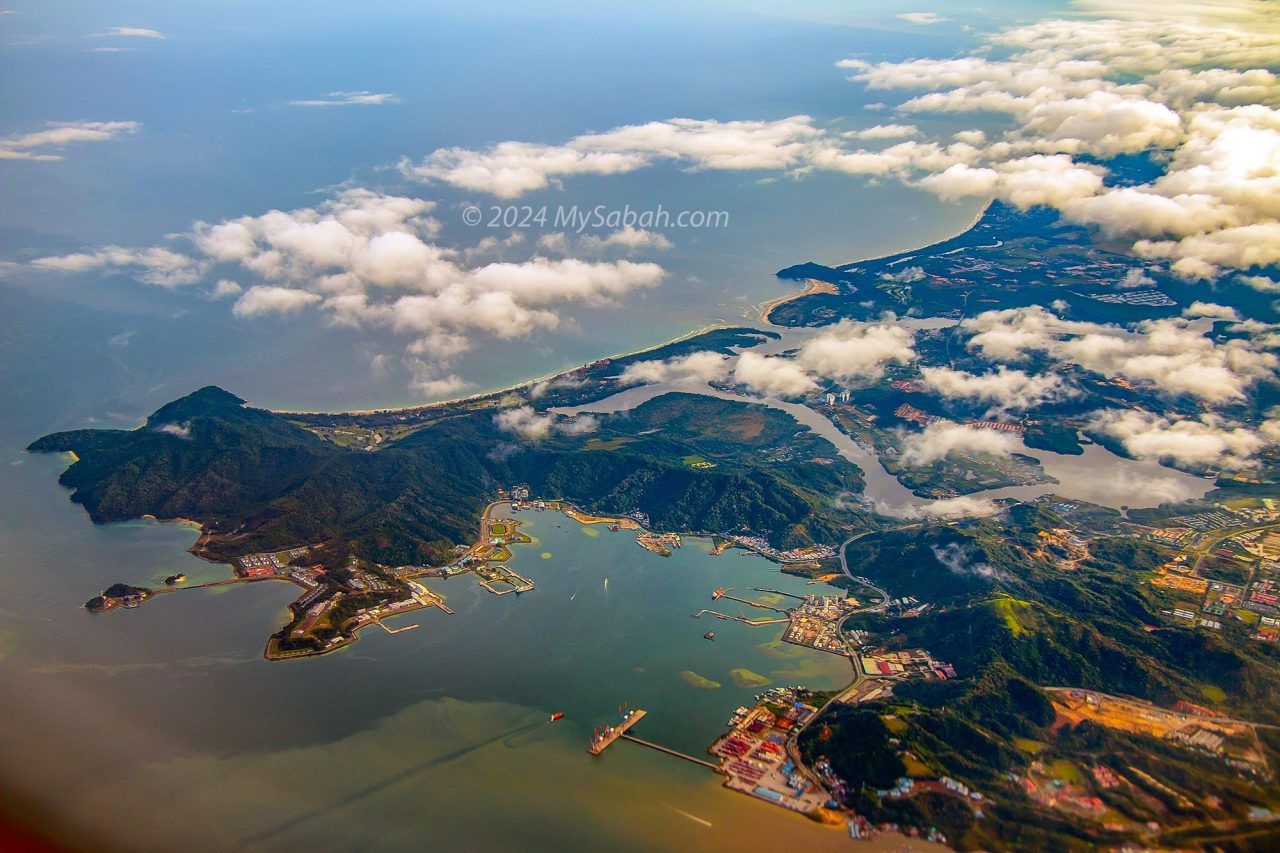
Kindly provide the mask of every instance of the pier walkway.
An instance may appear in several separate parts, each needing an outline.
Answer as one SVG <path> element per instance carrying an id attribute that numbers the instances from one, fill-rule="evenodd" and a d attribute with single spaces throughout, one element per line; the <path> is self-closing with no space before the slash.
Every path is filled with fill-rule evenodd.
<path id="1" fill-rule="evenodd" d="M 623 734 L 619 736 L 622 738 L 676 757 L 707 767 L 717 772 L 721 772 L 721 768 L 716 764 L 643 739 L 630 734 Z"/>
<path id="2" fill-rule="evenodd" d="M 788 613 L 783 609 L 759 602 L 741 598 L 725 593 L 719 598 L 735 601 L 750 606 L 762 609 L 771 610 L 778 613 Z"/>
<path id="3" fill-rule="evenodd" d="M 629 730 L 648 714 L 645 710 L 637 709 L 624 713 L 620 722 L 614 726 L 599 726 L 588 747 L 588 752 L 597 756 L 619 739 L 625 739 L 681 759 L 704 766 L 717 772 L 721 772 L 719 765 L 640 738 L 630 734 Z"/>
<path id="4" fill-rule="evenodd" d="M 704 615 L 711 615 L 723 620 L 738 621 L 751 626 L 760 626 L 774 624 L 780 624 L 789 622 L 790 618 L 774 618 L 754 620 L 741 616 L 729 615 L 714 610 L 704 609 L 692 615 L 692 618 L 700 618 Z"/>
<path id="5" fill-rule="evenodd" d="M 791 593 L 769 588 L 753 588 L 754 591 L 777 594 L 783 596 L 797 599 L 802 601 L 805 600 L 806 596 Z"/>

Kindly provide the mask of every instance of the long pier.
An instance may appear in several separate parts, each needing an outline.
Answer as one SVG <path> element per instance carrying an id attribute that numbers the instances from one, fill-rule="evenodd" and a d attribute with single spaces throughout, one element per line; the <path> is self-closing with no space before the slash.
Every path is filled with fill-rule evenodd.
<path id="1" fill-rule="evenodd" d="M 645 710 L 637 709 L 629 712 L 618 725 L 606 728 L 604 732 L 594 738 L 588 748 L 588 752 L 593 755 L 599 755 L 609 746 L 621 737 L 647 714 Z"/>
<path id="2" fill-rule="evenodd" d="M 274 580 L 282 580 L 291 582 L 301 587 L 297 580 L 286 575 L 269 574 L 261 576 L 247 577 L 235 576 L 235 577 L 189 584 L 185 583 L 169 586 L 165 586 L 146 589 L 150 595 L 169 593 L 185 590 L 200 589 L 240 584 L 253 583 Z"/>
<path id="3" fill-rule="evenodd" d="M 787 611 L 783 609 L 759 602 L 749 600 L 730 595 L 726 593 L 719 598 L 731 600 L 750 606 L 762 609 L 771 610 L 780 613 L 786 613 Z"/>
<path id="4" fill-rule="evenodd" d="M 719 765 L 637 737 L 630 734 L 621 734 L 619 737 L 659 751 L 709 768 L 717 772 L 721 772 Z"/>
<path id="5" fill-rule="evenodd" d="M 805 596 L 790 593 L 775 589 L 767 588 L 753 588 L 754 591 L 770 593 L 797 599 L 802 601 L 805 600 Z"/>
<path id="6" fill-rule="evenodd" d="M 758 626 L 774 624 L 780 624 L 790 622 L 789 618 L 777 618 L 753 620 L 742 616 L 729 615 L 714 610 L 704 609 L 692 614 L 692 618 L 700 618 L 704 615 L 711 615 L 723 620 L 738 621 L 751 626 Z"/>

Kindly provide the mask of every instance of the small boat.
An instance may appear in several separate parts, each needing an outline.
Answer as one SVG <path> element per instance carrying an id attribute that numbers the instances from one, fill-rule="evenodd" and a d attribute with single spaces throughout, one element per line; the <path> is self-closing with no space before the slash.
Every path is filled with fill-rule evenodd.
<path id="1" fill-rule="evenodd" d="M 715 635 L 713 631 L 709 631 L 703 635 L 704 639 L 713 640 Z"/>
<path id="2" fill-rule="evenodd" d="M 549 722 L 554 722 L 564 717 L 564 712 L 554 712 L 550 717 Z"/>

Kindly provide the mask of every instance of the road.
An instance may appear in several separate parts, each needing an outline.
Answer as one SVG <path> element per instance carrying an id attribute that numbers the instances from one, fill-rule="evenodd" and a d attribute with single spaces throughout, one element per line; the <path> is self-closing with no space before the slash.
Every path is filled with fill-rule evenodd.
<path id="1" fill-rule="evenodd" d="M 1206 533 L 1203 542 L 1186 550 L 1197 555 L 1195 562 L 1190 567 L 1193 572 L 1198 571 L 1201 562 L 1223 541 L 1234 536 L 1278 526 L 1274 520 L 1260 523 L 1235 527 L 1224 528 Z"/>
<path id="2" fill-rule="evenodd" d="M 855 655 L 851 659 L 854 672 L 853 681 L 844 689 L 828 700 L 808 722 L 796 729 L 786 743 L 786 748 L 790 759 L 801 772 L 814 783 L 821 787 L 822 783 L 818 776 L 802 760 L 798 746 L 798 738 L 814 722 L 821 718 L 832 705 L 843 700 L 857 689 L 867 679 Z M 848 615 L 881 610 L 889 603 L 889 592 L 854 577 L 847 564 L 846 551 L 849 544 L 869 534 L 883 531 L 870 530 L 858 533 L 845 540 L 841 545 L 838 552 L 842 573 L 855 583 L 872 590 L 881 600 L 877 603 L 851 611 Z M 840 633 L 852 655 L 857 652 L 850 642 L 841 624 Z M 907 529 L 920 526 L 919 524 L 910 524 L 892 530 Z"/>
<path id="3" fill-rule="evenodd" d="M 872 590 L 881 597 L 881 603 L 851 611 L 849 615 L 883 608 L 889 602 L 889 595 L 886 591 L 853 576 L 847 564 L 846 549 L 853 542 L 872 533 L 890 532 L 915 528 L 922 525 L 918 523 L 883 530 L 874 530 L 864 531 L 854 535 L 845 540 L 841 545 L 838 552 L 841 570 L 850 580 Z"/>

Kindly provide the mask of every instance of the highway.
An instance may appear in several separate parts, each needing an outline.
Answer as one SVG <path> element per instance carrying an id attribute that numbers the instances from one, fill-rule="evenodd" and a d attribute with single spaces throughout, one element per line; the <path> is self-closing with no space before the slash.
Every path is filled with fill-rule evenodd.
<path id="1" fill-rule="evenodd" d="M 796 729 L 786 743 L 786 749 L 791 760 L 798 769 L 815 784 L 822 786 L 821 780 L 802 760 L 798 746 L 798 738 L 813 722 L 821 718 L 834 703 L 841 702 L 861 685 L 866 677 L 862 670 L 856 655 L 856 650 L 845 635 L 843 623 L 840 627 L 841 635 L 853 656 L 851 662 L 854 672 L 853 680 L 847 687 L 828 700 L 808 722 Z M 889 598 L 888 592 L 858 579 L 849 570 L 846 557 L 846 549 L 849 544 L 871 533 L 880 532 L 872 530 L 858 533 L 845 540 L 841 545 L 838 552 L 842 573 L 853 582 L 873 591 L 880 599 L 878 603 L 850 611 L 849 615 L 880 610 L 888 604 Z M 920 525 L 909 525 L 906 527 L 914 527 Z"/>
<path id="2" fill-rule="evenodd" d="M 841 570 L 846 577 L 866 588 L 870 589 L 880 597 L 880 603 L 852 611 L 849 615 L 881 609 L 887 605 L 889 600 L 889 594 L 884 590 L 860 580 L 853 576 L 847 564 L 846 551 L 849 544 L 871 533 L 888 531 L 864 531 L 848 538 L 841 545 L 838 551 Z M 892 530 L 907 529 L 920 526 L 917 524 L 896 528 Z"/>
<path id="3" fill-rule="evenodd" d="M 1279 526 L 1273 519 L 1265 522 L 1230 527 L 1206 532 L 1200 543 L 1185 550 L 1189 553 L 1197 555 L 1190 567 L 1192 572 L 1198 572 L 1199 566 L 1223 541 L 1232 537 L 1256 531 Z"/>

